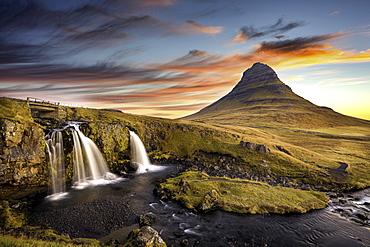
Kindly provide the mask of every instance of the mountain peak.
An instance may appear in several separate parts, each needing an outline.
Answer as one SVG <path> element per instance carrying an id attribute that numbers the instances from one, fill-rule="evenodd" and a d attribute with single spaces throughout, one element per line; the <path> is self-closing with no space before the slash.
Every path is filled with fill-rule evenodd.
<path id="1" fill-rule="evenodd" d="M 264 126 L 285 127 L 289 126 L 294 127 L 314 128 L 330 126 L 339 126 L 344 124 L 344 122 L 357 124 L 358 120 L 339 114 L 328 108 L 316 106 L 309 101 L 301 97 L 293 92 L 290 87 L 283 83 L 278 77 L 275 71 L 269 65 L 258 62 L 244 72 L 242 78 L 230 92 L 217 101 L 202 109 L 198 112 L 183 118 L 189 120 L 203 121 L 211 123 Z"/>
<path id="2" fill-rule="evenodd" d="M 253 66 L 249 68 L 244 72 L 240 82 L 238 83 L 241 84 L 249 84 L 251 83 L 264 81 L 271 80 L 275 81 L 278 80 L 280 81 L 275 71 L 269 66 L 265 64 L 258 62 L 253 64 Z"/>

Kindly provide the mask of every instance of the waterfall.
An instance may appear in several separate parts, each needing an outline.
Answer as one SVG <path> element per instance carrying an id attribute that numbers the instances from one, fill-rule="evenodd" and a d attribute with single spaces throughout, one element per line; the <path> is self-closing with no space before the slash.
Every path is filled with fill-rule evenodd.
<path id="1" fill-rule="evenodd" d="M 164 169 L 164 167 L 153 165 L 151 163 L 149 159 L 144 146 L 141 140 L 136 134 L 135 132 L 131 131 L 130 132 L 130 142 L 132 157 L 131 156 L 132 161 L 131 162 L 132 166 L 136 169 L 136 173 L 140 174 L 143 173 L 150 171 L 156 171 Z"/>
<path id="2" fill-rule="evenodd" d="M 74 188 L 83 188 L 89 185 L 105 184 L 109 180 L 118 180 L 116 175 L 110 173 L 108 166 L 102 154 L 94 142 L 80 131 L 78 123 L 69 123 L 69 125 L 62 129 L 58 129 L 54 130 L 45 137 L 47 146 L 47 151 L 49 158 L 50 166 L 52 199 L 57 199 L 66 194 L 65 175 L 64 150 L 63 145 L 63 138 L 62 131 L 67 128 L 70 128 L 72 132 L 73 142 L 73 178 Z"/>
<path id="3" fill-rule="evenodd" d="M 65 180 L 64 176 L 65 176 L 64 152 L 63 145 L 63 141 L 62 134 L 61 130 L 54 130 L 46 136 L 46 144 L 50 165 L 50 170 L 52 185 L 51 183 L 51 188 L 52 194 L 60 194 L 66 192 Z"/>
<path id="4" fill-rule="evenodd" d="M 87 137 L 79 130 L 79 126 L 76 124 L 70 124 L 72 128 L 72 132 L 74 144 L 73 151 L 74 176 L 73 180 L 76 188 L 83 187 L 90 184 L 98 184 L 102 182 L 102 180 L 112 180 L 116 179 L 116 176 L 110 172 L 106 162 L 103 156 L 100 151 L 96 145 L 91 139 Z"/>
<path id="5" fill-rule="evenodd" d="M 130 132 L 130 142 L 132 157 L 132 162 L 131 160 L 132 165 L 136 168 L 136 172 L 138 173 L 142 173 L 148 171 L 150 168 L 151 164 L 148 157 L 144 146 L 141 140 L 136 134 L 135 132 L 131 131 Z"/>

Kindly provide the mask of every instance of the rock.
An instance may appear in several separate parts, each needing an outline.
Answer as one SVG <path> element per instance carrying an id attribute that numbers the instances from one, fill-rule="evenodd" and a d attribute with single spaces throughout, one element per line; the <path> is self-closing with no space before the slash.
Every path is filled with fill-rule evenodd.
<path id="1" fill-rule="evenodd" d="M 145 226 L 140 229 L 134 230 L 130 233 L 128 237 L 128 241 L 122 246 L 126 247 L 163 247 L 167 246 L 167 245 L 156 230 L 149 226 Z"/>
<path id="2" fill-rule="evenodd" d="M 187 239 L 183 239 L 180 244 L 180 246 L 185 246 L 183 247 L 189 246 L 189 240 Z"/>
<path id="3" fill-rule="evenodd" d="M 134 170 L 135 171 L 139 169 L 140 164 L 136 162 L 130 162 L 130 168 Z"/>
<path id="4" fill-rule="evenodd" d="M 117 177 L 115 174 L 108 172 L 104 175 L 104 179 L 107 180 L 115 180 Z"/>
<path id="5" fill-rule="evenodd" d="M 270 151 L 270 149 L 265 145 L 258 145 L 257 150 L 259 152 L 262 154 L 267 155 Z"/>
<path id="6" fill-rule="evenodd" d="M 361 213 L 357 213 L 356 215 L 360 220 L 365 221 L 369 220 L 370 219 L 370 215 L 363 212 L 359 212 Z"/>
<path id="7" fill-rule="evenodd" d="M 268 162 L 264 160 L 262 160 L 262 162 L 260 164 L 261 166 L 266 167 L 268 166 Z"/>
<path id="8" fill-rule="evenodd" d="M 248 148 L 250 150 L 256 150 L 258 145 L 258 144 L 253 143 L 249 142 L 245 142 L 241 141 L 240 144 L 241 145 L 244 147 Z"/>
<path id="9" fill-rule="evenodd" d="M 339 201 L 341 204 L 345 204 L 348 203 L 347 200 L 340 198 Z"/>
<path id="10" fill-rule="evenodd" d="M 285 153 L 289 155 L 291 155 L 291 153 L 283 147 L 281 146 L 276 145 L 275 147 L 280 151 Z"/>
<path id="11" fill-rule="evenodd" d="M 189 183 L 186 179 L 182 178 L 179 183 L 180 188 L 180 192 L 185 193 L 189 190 L 190 190 L 190 186 Z"/>
<path id="12" fill-rule="evenodd" d="M 139 221 L 139 226 L 141 227 L 146 226 L 150 226 L 154 224 L 157 220 L 155 217 L 147 214 L 142 214 L 141 216 L 140 214 Z"/>
<path id="13" fill-rule="evenodd" d="M 329 196 L 330 198 L 334 199 L 338 198 L 338 195 L 335 193 L 330 193 Z"/>
<path id="14" fill-rule="evenodd" d="M 205 212 L 209 211 L 213 209 L 217 206 L 218 202 L 218 200 L 220 197 L 220 192 L 217 190 L 216 189 L 212 189 L 209 193 L 207 193 L 201 203 L 197 206 L 197 210 L 202 211 L 200 212 Z"/>
<path id="15" fill-rule="evenodd" d="M 249 149 L 250 150 L 257 151 L 261 153 L 262 154 L 267 155 L 270 151 L 270 149 L 265 145 L 256 144 L 254 143 L 241 141 L 240 144 L 240 145 Z"/>
<path id="16" fill-rule="evenodd" d="M 47 161 L 45 153 L 45 147 L 44 132 L 42 128 L 32 123 L 24 123 L 14 122 L 7 119 L 0 119 L 0 184 L 21 185 L 45 185 L 47 178 Z"/>

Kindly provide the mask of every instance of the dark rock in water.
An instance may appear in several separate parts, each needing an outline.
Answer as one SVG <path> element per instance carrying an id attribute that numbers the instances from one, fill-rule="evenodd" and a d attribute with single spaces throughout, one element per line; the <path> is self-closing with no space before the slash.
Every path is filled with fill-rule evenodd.
<path id="1" fill-rule="evenodd" d="M 105 174 L 104 177 L 105 180 L 114 180 L 118 177 L 114 174 L 109 172 Z"/>
<path id="2" fill-rule="evenodd" d="M 135 171 L 139 169 L 140 164 L 136 162 L 130 162 L 130 168 Z"/>
<path id="3" fill-rule="evenodd" d="M 265 145 L 261 145 L 249 142 L 246 142 L 242 141 L 241 140 L 240 145 L 249 149 L 250 150 L 257 151 L 261 153 L 262 154 L 267 155 L 270 151 L 270 149 Z"/>
<path id="4" fill-rule="evenodd" d="M 363 221 L 368 220 L 370 220 L 370 215 L 363 212 L 359 213 L 356 214 L 356 215 L 359 219 Z"/>
<path id="5" fill-rule="evenodd" d="M 163 247 L 167 246 L 167 245 L 156 230 L 149 226 L 145 226 L 140 229 L 134 230 L 129 234 L 128 239 L 128 240 L 124 246 L 127 247 Z"/>
<path id="6" fill-rule="evenodd" d="M 139 222 L 139 226 L 141 227 L 146 226 L 150 226 L 154 224 L 157 220 L 155 217 L 147 214 L 142 214 L 141 216 L 140 214 Z"/>

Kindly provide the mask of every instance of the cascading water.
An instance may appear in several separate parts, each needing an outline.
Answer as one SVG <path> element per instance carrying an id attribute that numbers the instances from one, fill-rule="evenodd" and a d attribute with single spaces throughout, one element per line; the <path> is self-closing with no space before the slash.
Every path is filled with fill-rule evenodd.
<path id="1" fill-rule="evenodd" d="M 132 157 L 132 164 L 137 167 L 137 173 L 143 173 L 149 170 L 151 165 L 144 146 L 141 140 L 136 134 L 135 132 L 131 131 L 130 132 L 130 141 Z"/>
<path id="2" fill-rule="evenodd" d="M 49 157 L 50 167 L 50 171 L 52 183 L 51 187 L 52 193 L 55 195 L 64 193 L 66 191 L 65 180 L 64 176 L 65 176 L 64 152 L 63 145 L 63 141 L 62 134 L 61 130 L 54 130 L 46 136 L 46 140 L 47 152 Z"/>
<path id="3" fill-rule="evenodd" d="M 102 182 L 102 180 L 115 180 L 116 176 L 108 171 L 109 169 L 103 156 L 100 151 L 96 145 L 91 139 L 87 137 L 79 130 L 79 126 L 76 124 L 70 124 L 70 127 L 73 127 L 72 132 L 74 144 L 73 153 L 74 175 L 74 184 L 75 188 L 79 188 L 91 184 L 98 184 Z"/>
<path id="4" fill-rule="evenodd" d="M 130 142 L 132 157 L 132 162 L 131 160 L 132 165 L 136 168 L 136 173 L 141 174 L 139 173 L 144 173 L 150 171 L 154 171 L 163 169 L 164 167 L 152 165 L 149 159 L 144 146 L 141 140 L 136 134 L 135 132 L 131 131 L 130 132 Z"/>
<path id="5" fill-rule="evenodd" d="M 47 146 L 47 151 L 50 163 L 50 171 L 52 183 L 51 185 L 52 199 L 56 199 L 65 194 L 66 195 L 64 154 L 62 131 L 69 127 L 72 132 L 74 146 L 73 147 L 73 165 L 74 177 L 73 175 L 74 188 L 83 188 L 89 185 L 103 184 L 108 182 L 106 180 L 116 180 L 118 177 L 110 172 L 103 156 L 94 142 L 83 134 L 79 129 L 79 123 L 69 123 L 69 125 L 62 129 L 55 129 L 45 137 Z"/>

